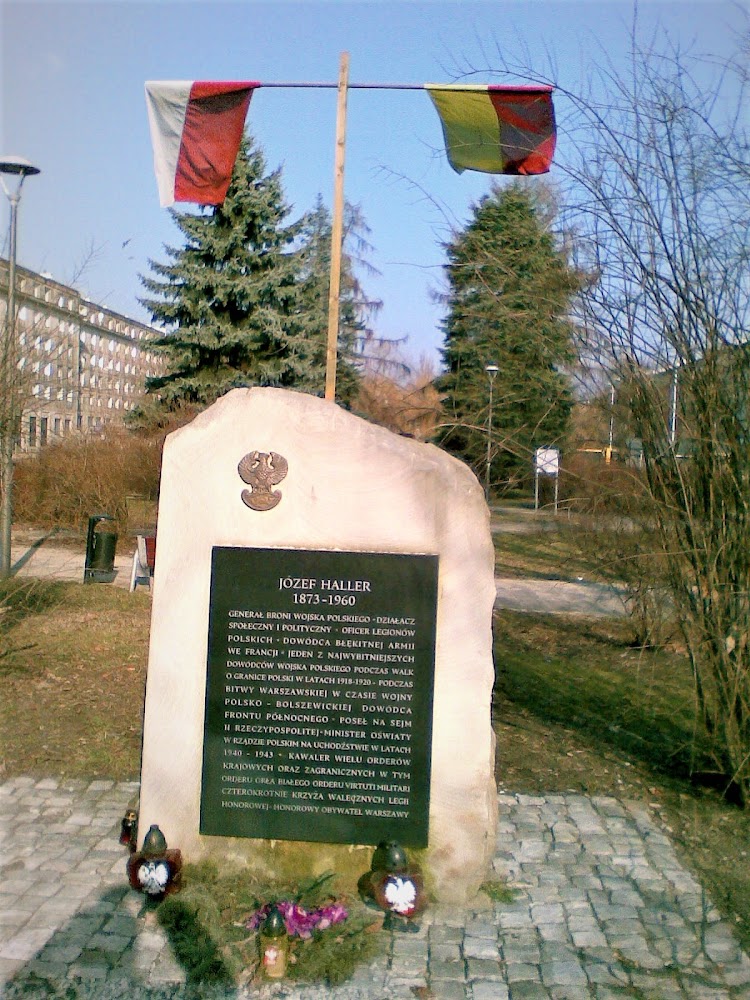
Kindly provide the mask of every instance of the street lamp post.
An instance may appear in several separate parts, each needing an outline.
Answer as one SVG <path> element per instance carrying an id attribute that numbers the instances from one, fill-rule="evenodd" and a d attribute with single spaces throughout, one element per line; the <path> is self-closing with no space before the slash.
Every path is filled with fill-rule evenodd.
<path id="1" fill-rule="evenodd" d="M 605 456 L 605 463 L 610 464 L 612 460 L 614 435 L 614 416 L 615 394 L 615 385 L 611 383 L 610 404 L 609 429 L 608 445 Z"/>
<path id="2" fill-rule="evenodd" d="M 18 425 L 16 339 L 16 308 L 15 304 L 17 215 L 23 182 L 26 176 L 38 174 L 40 170 L 23 157 L 7 156 L 0 159 L 0 183 L 10 203 L 10 223 L 8 289 L 1 366 L 3 400 L 0 416 L 0 438 L 2 494 L 2 506 L 0 510 L 0 578 L 10 577 L 11 553 L 12 493 L 14 439 Z M 16 176 L 16 186 L 11 190 L 5 183 L 4 174 Z"/>
<path id="3" fill-rule="evenodd" d="M 675 362 L 672 372 L 671 399 L 670 410 L 670 431 L 669 436 L 671 448 L 675 450 L 676 439 L 677 417 L 678 383 L 678 367 Z"/>
<path id="4" fill-rule="evenodd" d="M 489 382 L 489 404 L 487 434 L 486 468 L 485 479 L 485 494 L 489 503 L 490 491 L 491 457 L 492 424 L 493 410 L 493 383 L 499 371 L 498 365 L 488 363 L 485 367 Z"/>

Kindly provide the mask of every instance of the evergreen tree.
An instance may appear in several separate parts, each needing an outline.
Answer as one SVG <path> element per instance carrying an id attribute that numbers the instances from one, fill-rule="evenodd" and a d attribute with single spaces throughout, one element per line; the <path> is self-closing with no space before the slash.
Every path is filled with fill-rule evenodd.
<path id="1" fill-rule="evenodd" d="M 365 359 L 364 346 L 375 337 L 368 323 L 382 303 L 368 298 L 357 275 L 357 267 L 375 273 L 366 256 L 372 249 L 367 239 L 369 230 L 359 207 L 346 202 L 344 216 L 344 227 L 340 282 L 336 393 L 337 400 L 350 405 L 359 387 L 361 365 Z M 316 342 L 320 345 L 319 362 L 325 371 L 330 280 L 332 223 L 330 214 L 319 194 L 315 206 L 302 222 L 301 247 L 303 302 L 310 317 L 316 317 L 321 331 Z"/>
<path id="2" fill-rule="evenodd" d="M 471 222 L 446 245 L 448 293 L 442 298 L 447 306 L 443 359 L 446 370 L 440 381 L 446 408 L 442 444 L 471 464 L 483 480 L 486 470 L 489 400 L 488 363 L 499 368 L 493 387 L 491 481 L 512 484 L 529 473 L 534 448 L 559 444 L 567 427 L 573 399 L 561 367 L 572 359 L 571 327 L 567 316 L 569 304 L 581 281 L 557 246 L 549 227 L 549 211 L 522 181 L 503 187 L 496 186 L 474 206 Z"/>
<path id="3" fill-rule="evenodd" d="M 312 392 L 322 391 L 324 372 L 320 373 L 320 327 L 304 306 L 300 254 L 293 248 L 300 226 L 283 224 L 290 211 L 284 200 L 279 171 L 267 174 L 263 155 L 246 136 L 242 143 L 224 204 L 194 213 L 171 211 L 174 220 L 186 240 L 182 248 L 165 247 L 170 263 L 148 262 L 155 276 L 140 278 L 151 296 L 141 300 L 166 333 L 154 346 L 166 357 L 166 372 L 148 380 L 146 390 L 155 411 L 170 411 L 187 404 L 207 405 L 233 387 L 251 385 L 290 387 Z M 135 423 L 148 418 L 148 401 L 135 415 Z"/>

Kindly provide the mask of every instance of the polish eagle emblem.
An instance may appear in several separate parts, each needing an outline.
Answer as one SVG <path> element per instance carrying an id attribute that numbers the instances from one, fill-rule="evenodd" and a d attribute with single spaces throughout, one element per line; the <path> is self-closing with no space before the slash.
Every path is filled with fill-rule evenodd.
<path id="1" fill-rule="evenodd" d="M 274 452 L 267 453 L 253 451 L 242 458 L 238 466 L 238 471 L 241 478 L 251 489 L 242 491 L 241 497 L 245 505 L 256 511 L 264 511 L 272 509 L 280 502 L 282 496 L 281 491 L 271 489 L 286 477 L 288 469 L 288 462 L 284 457 Z"/>

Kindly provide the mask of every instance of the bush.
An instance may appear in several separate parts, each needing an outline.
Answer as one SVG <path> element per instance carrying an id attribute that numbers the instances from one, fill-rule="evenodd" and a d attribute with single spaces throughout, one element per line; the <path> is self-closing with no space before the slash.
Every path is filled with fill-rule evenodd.
<path id="1" fill-rule="evenodd" d="M 631 516 L 645 509 L 646 492 L 640 471 L 636 468 L 617 461 L 607 464 L 602 456 L 576 452 L 565 458 L 561 472 L 560 495 L 573 511 L 588 514 L 615 514 Z"/>
<path id="2" fill-rule="evenodd" d="M 14 475 L 14 520 L 40 527 L 82 530 L 91 514 L 106 513 L 115 517 L 119 530 L 124 530 L 127 522 L 126 496 L 137 495 L 157 499 L 161 457 L 164 433 L 143 438 L 120 429 L 107 431 L 103 437 L 80 436 L 42 449 L 35 455 L 17 462 Z"/>
<path id="3" fill-rule="evenodd" d="M 674 602 L 670 596 L 667 559 L 643 478 L 639 470 L 618 462 L 607 464 L 588 455 L 576 454 L 565 465 L 561 492 L 570 508 L 582 515 L 580 525 L 584 530 L 576 533 L 582 555 L 595 564 L 601 576 L 625 587 L 625 600 L 634 630 L 634 644 L 638 646 L 659 646 L 671 639 L 675 631 Z"/>

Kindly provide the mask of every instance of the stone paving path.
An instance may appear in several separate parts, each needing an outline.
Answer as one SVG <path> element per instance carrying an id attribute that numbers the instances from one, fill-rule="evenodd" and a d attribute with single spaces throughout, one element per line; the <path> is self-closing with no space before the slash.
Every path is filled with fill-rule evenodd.
<path id="1" fill-rule="evenodd" d="M 529 796 L 500 793 L 495 869 L 515 889 L 513 902 L 488 904 L 478 910 L 430 913 L 418 935 L 393 935 L 381 960 L 361 969 L 350 983 L 336 989 L 269 984 L 261 989 L 222 991 L 223 998 L 284 997 L 311 1000 L 395 1000 L 415 997 L 454 1000 L 750 1000 L 750 962 L 694 878 L 680 865 L 667 837 L 643 804 L 576 795 Z M 210 997 L 216 994 L 200 989 L 192 994 L 153 913 L 144 915 L 142 897 L 128 888 L 125 877 L 125 852 L 118 842 L 119 820 L 139 791 L 135 783 L 64 781 L 13 778 L 0 785 L 2 850 L 0 863 L 0 994 L 11 997 Z"/>

